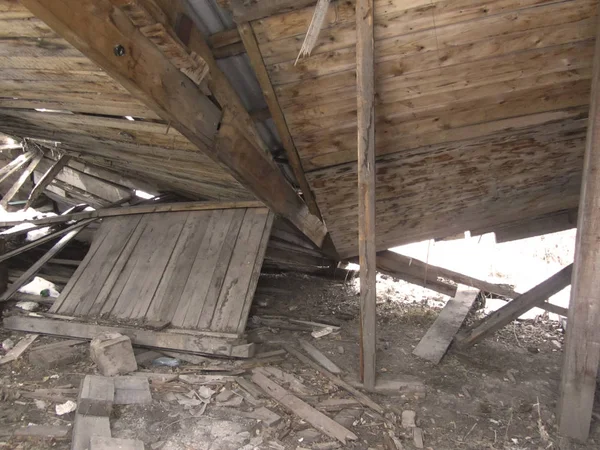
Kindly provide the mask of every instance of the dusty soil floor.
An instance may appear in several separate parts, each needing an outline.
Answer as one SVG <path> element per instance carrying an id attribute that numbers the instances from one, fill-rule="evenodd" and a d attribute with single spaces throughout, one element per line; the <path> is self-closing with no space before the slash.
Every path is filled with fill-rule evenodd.
<path id="1" fill-rule="evenodd" d="M 473 348 L 462 352 L 452 351 L 436 366 L 413 356 L 411 352 L 437 315 L 437 310 L 421 303 L 398 303 L 383 292 L 378 305 L 378 376 L 382 379 L 418 379 L 426 385 L 426 394 L 407 392 L 392 396 L 370 395 L 389 412 L 383 417 L 363 407 L 350 414 L 353 418 L 348 426 L 360 439 L 342 447 L 353 449 L 386 449 L 384 438 L 390 426 L 406 450 L 415 448 L 411 430 L 402 429 L 399 418 L 403 410 L 416 411 L 417 425 L 423 430 L 425 449 L 600 449 L 600 426 L 595 418 L 588 445 L 578 445 L 558 440 L 555 412 L 559 382 L 563 333 L 556 322 L 516 322 Z M 117 406 L 111 420 L 112 436 L 142 439 L 150 450 L 205 450 L 338 448 L 331 437 L 319 435 L 311 442 L 310 426 L 266 396 L 258 401 L 284 419 L 277 425 L 269 427 L 253 419 L 241 417 L 240 413 L 256 407 L 245 400 L 238 406 L 216 402 L 216 394 L 223 386 L 239 394 L 244 393 L 233 380 L 206 385 L 216 391 L 207 407 L 182 400 L 182 394 L 203 389 L 201 385 L 177 380 L 162 383 L 156 379 L 152 384 L 153 404 L 146 406 Z M 307 339 L 343 369 L 346 379 L 356 379 L 358 364 L 358 297 L 352 283 L 295 275 L 262 275 L 248 325 L 249 337 L 260 343 L 258 352 L 280 349 L 283 342 L 297 346 L 297 338 Z M 28 450 L 39 449 L 70 449 L 70 440 L 20 440 L 11 436 L 13 430 L 30 424 L 71 425 L 75 413 L 59 417 L 54 412 L 55 405 L 77 395 L 64 394 L 61 398 L 37 400 L 28 397 L 27 392 L 42 388 L 76 389 L 84 375 L 96 372 L 83 345 L 79 363 L 56 370 L 42 371 L 30 365 L 25 353 L 18 361 L 0 366 L 0 448 Z M 252 366 L 275 367 L 295 376 L 305 386 L 279 383 L 314 407 L 325 399 L 353 397 L 290 355 L 253 361 Z M 282 316 L 340 325 L 342 331 L 317 339 L 312 338 L 309 331 L 272 328 L 265 323 L 269 316 Z M 209 360 L 195 365 L 183 363 L 178 369 L 155 368 L 141 369 L 169 374 L 195 374 L 208 367 L 242 371 L 248 364 Z M 0 341 L 10 337 L 16 342 L 25 334 L 0 329 Z M 57 340 L 43 335 L 32 347 Z M 325 412 L 332 418 L 337 411 Z M 475 312 L 467 320 L 476 320 Z"/>

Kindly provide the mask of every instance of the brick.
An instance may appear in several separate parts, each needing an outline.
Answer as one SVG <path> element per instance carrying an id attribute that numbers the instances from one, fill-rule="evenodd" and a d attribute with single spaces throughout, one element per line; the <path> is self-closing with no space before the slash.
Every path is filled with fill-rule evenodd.
<path id="1" fill-rule="evenodd" d="M 97 365 L 100 372 L 105 376 L 112 376 L 130 373 L 137 370 L 137 365 L 130 338 L 117 333 L 105 333 L 93 339 L 90 345 L 90 354 L 92 359 Z"/>

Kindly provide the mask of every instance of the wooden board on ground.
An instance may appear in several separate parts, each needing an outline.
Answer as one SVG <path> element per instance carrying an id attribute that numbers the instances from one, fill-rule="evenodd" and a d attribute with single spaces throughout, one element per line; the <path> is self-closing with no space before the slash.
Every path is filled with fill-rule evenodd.
<path id="1" fill-rule="evenodd" d="M 426 333 L 414 350 L 413 354 L 436 364 L 441 360 L 461 326 L 477 297 L 479 290 L 465 286 L 459 285 L 456 296 L 448 301 L 436 320 Z"/>
<path id="2" fill-rule="evenodd" d="M 105 218 L 88 253 L 52 308 L 51 313 L 81 317 L 96 317 L 100 313 L 103 317 L 125 320 L 171 323 L 172 327 L 239 335 L 243 333 L 264 257 L 274 215 L 265 208 L 245 208 L 174 212 L 167 214 L 154 213 L 142 215 Z"/>

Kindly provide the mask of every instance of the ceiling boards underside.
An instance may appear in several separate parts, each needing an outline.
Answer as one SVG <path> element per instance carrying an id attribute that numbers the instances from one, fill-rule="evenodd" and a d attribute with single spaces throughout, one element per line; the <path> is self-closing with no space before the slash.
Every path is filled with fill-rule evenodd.
<path id="1" fill-rule="evenodd" d="M 67 152 L 95 165 L 108 168 L 153 184 L 161 189 L 174 190 L 194 198 L 224 200 L 252 198 L 251 194 L 221 168 L 172 127 L 160 119 L 155 113 L 129 94 L 126 90 L 16 1 L 12 0 L 0 0 L 0 131 L 15 136 L 59 142 L 56 149 Z M 63 112 L 35 111 L 37 110 L 57 110 Z M 137 120 L 126 120 L 125 115 Z"/>
<path id="2" fill-rule="evenodd" d="M 500 224 L 577 206 L 583 155 L 595 33 L 597 0 L 554 1 L 532 0 L 411 0 L 403 1 L 375 0 L 375 16 L 377 191 L 377 243 L 381 249 L 421 239 L 446 236 L 457 232 Z M 337 249 L 343 257 L 357 254 L 355 33 L 353 1 L 333 1 L 313 56 L 294 64 L 313 12 L 311 8 L 252 22 L 260 48 L 305 170 Z"/>

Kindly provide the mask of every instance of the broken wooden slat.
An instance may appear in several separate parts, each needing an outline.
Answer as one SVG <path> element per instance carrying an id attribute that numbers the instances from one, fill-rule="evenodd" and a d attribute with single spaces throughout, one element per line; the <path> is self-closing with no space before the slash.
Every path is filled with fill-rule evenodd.
<path id="1" fill-rule="evenodd" d="M 18 278 L 0 298 L 0 302 L 6 301 L 24 285 L 30 281 L 31 279 L 41 268 L 45 264 L 57 254 L 78 234 L 91 222 L 87 221 L 81 221 L 76 229 L 74 229 L 61 238 L 48 252 Z"/>
<path id="2" fill-rule="evenodd" d="M 30 334 L 25 337 L 18 342 L 9 352 L 0 359 L 0 365 L 2 365 L 13 361 L 19 358 L 35 340 L 38 336 L 38 334 Z"/>
<path id="3" fill-rule="evenodd" d="M 7 210 L 9 203 L 12 199 L 18 192 L 23 185 L 31 175 L 43 158 L 43 153 L 39 151 L 32 160 L 27 168 L 23 172 L 18 179 L 4 196 L 0 202 L 0 206 Z"/>
<path id="4" fill-rule="evenodd" d="M 460 285 L 459 286 L 456 296 L 448 301 L 433 324 L 426 333 L 414 350 L 413 354 L 436 364 L 441 360 L 461 326 L 466 316 L 470 310 L 478 295 L 479 290 Z"/>
<path id="5" fill-rule="evenodd" d="M 461 334 L 455 339 L 456 345 L 462 348 L 471 346 L 508 324 L 532 308 L 542 305 L 546 299 L 557 293 L 566 287 L 571 283 L 571 278 L 573 265 L 572 263 L 551 277 L 520 296 L 516 298 L 498 310 L 489 315 L 475 327 Z"/>
<path id="6" fill-rule="evenodd" d="M 302 348 L 316 361 L 320 364 L 326 369 L 332 373 L 336 374 L 340 374 L 342 372 L 341 369 L 319 350 L 307 341 L 300 339 L 299 342 Z"/>
<path id="7" fill-rule="evenodd" d="M 53 240 L 57 238 L 74 230 L 76 230 L 96 220 L 97 219 L 88 219 L 76 223 L 68 227 L 37 239 L 23 246 L 9 252 L 0 255 L 0 262 L 4 261 L 45 243 Z"/>
<path id="8" fill-rule="evenodd" d="M 36 225 L 59 223 L 74 220 L 79 220 L 91 218 L 98 218 L 140 214 L 159 213 L 190 211 L 202 211 L 220 209 L 262 208 L 264 208 L 264 204 L 254 201 L 242 201 L 240 202 L 184 202 L 176 203 L 134 206 L 118 208 L 109 208 L 92 211 L 86 211 L 25 221 L 12 221 L 0 222 L 0 227 L 5 227 L 12 226 L 26 222 Z"/>
<path id="9" fill-rule="evenodd" d="M 5 166 L 0 169 L 0 183 L 1 183 L 11 176 L 30 160 L 35 156 L 35 152 L 28 152 L 20 155 L 12 161 Z"/>
<path id="10" fill-rule="evenodd" d="M 238 23 L 248 22 L 264 18 L 272 15 L 279 14 L 307 7 L 315 4 L 317 0 L 263 0 L 257 3 L 250 4 L 241 0 L 218 0 L 221 5 L 231 10 L 234 20 Z"/>
<path id="11" fill-rule="evenodd" d="M 261 373 L 255 372 L 252 377 L 252 381 L 259 386 L 268 394 L 277 401 L 295 414 L 315 427 L 315 428 L 333 438 L 337 439 L 344 444 L 349 440 L 357 440 L 358 438 L 355 434 L 315 409 L 274 382 Z"/>
<path id="12" fill-rule="evenodd" d="M 12 434 L 16 437 L 33 438 L 38 438 L 59 439 L 67 437 L 71 429 L 69 426 L 55 426 L 33 425 L 28 426 L 19 428 Z"/>
<path id="13" fill-rule="evenodd" d="M 81 323 L 72 321 L 68 322 L 57 320 L 41 318 L 12 316 L 4 319 L 4 327 L 8 329 L 90 340 L 102 333 L 110 332 L 122 334 L 129 337 L 134 345 L 155 348 L 162 348 L 184 352 L 230 356 L 240 347 L 244 350 L 244 354 L 236 356 L 247 358 L 252 357 L 255 350 L 253 345 L 238 344 L 239 341 L 200 336 L 152 331 L 129 327 L 106 326 L 102 325 Z"/>
<path id="14" fill-rule="evenodd" d="M 30 194 L 24 209 L 28 209 L 37 199 L 43 192 L 46 188 L 54 179 L 63 168 L 67 165 L 71 158 L 66 155 L 62 155 L 44 174 L 37 183 L 32 190 Z"/>
<path id="15" fill-rule="evenodd" d="M 319 365 L 297 350 L 288 345 L 284 345 L 285 350 L 301 361 L 319 372 L 326 377 L 332 382 L 352 394 L 360 403 L 378 413 L 383 414 L 384 412 L 383 408 L 357 389 Z"/>

